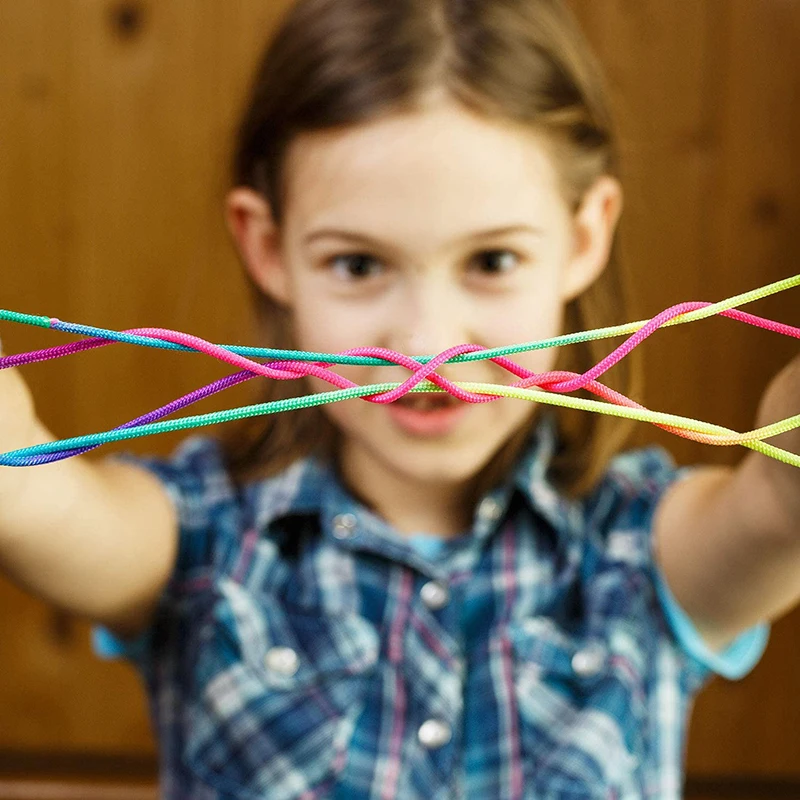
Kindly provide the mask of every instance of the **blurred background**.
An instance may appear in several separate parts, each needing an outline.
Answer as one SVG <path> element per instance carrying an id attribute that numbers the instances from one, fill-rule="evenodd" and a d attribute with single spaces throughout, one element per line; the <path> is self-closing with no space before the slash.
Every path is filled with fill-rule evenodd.
<path id="1" fill-rule="evenodd" d="M 240 269 L 223 225 L 222 210 L 231 133 L 256 58 L 289 0 L 0 0 L 0 307 L 114 329 L 155 325 L 184 330 L 219 343 L 253 344 Z M 716 301 L 798 273 L 800 214 L 800 3 L 783 0 L 570 0 L 608 73 L 623 135 L 627 194 L 621 234 L 640 320 L 686 300 Z M 126 663 L 100 661 L 91 651 L 88 624 L 63 616 L 0 579 L 0 798 L 155 798 L 156 754 L 140 679 Z M 800 612 L 778 621 L 763 661 L 741 682 L 714 681 L 697 702 L 689 740 L 689 799 L 800 797 Z M 771 377 L 797 350 L 797 341 L 721 318 L 663 330 L 644 344 L 648 386 L 640 403 L 745 431 L 752 426 L 759 396 Z M 107 430 L 229 372 L 203 356 L 118 345 L 24 369 L 42 419 L 60 437 Z M 697 445 L 641 423 L 636 444 L 661 443 L 682 463 L 738 463 L 746 450 Z M 73 336 L 0 322 L 4 350 L 12 353 L 64 343 Z M 800 326 L 800 294 L 795 290 L 749 305 L 745 310 Z M 164 434 L 104 448 L 168 454 L 183 434 Z M 195 405 L 194 414 L 249 402 L 248 385 Z"/>

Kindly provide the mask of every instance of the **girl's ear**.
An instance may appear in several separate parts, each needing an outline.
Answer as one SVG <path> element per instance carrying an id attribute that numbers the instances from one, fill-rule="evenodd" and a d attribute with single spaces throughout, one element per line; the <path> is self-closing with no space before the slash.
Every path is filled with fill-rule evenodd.
<path id="1" fill-rule="evenodd" d="M 565 271 L 562 283 L 562 301 L 566 303 L 575 298 L 591 285 L 601 274 L 607 265 L 618 220 L 622 210 L 623 194 L 621 185 L 617 179 L 606 174 L 597 179 L 586 193 L 580 206 L 573 219 L 574 233 L 574 243 L 573 252 Z"/>
<path id="2" fill-rule="evenodd" d="M 289 275 L 281 257 L 279 232 L 273 220 L 270 205 L 262 195 L 247 187 L 241 186 L 230 190 L 225 199 L 225 216 L 227 225 L 245 267 L 254 281 L 264 292 L 281 305 L 289 305 L 291 297 Z"/>

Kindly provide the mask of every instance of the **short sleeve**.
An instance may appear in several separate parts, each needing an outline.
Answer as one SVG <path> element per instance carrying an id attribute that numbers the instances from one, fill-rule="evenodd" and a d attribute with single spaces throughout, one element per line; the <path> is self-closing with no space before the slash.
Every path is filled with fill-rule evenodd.
<path id="1" fill-rule="evenodd" d="M 151 644 L 152 631 L 150 628 L 134 640 L 124 640 L 114 634 L 103 626 L 94 626 L 91 632 L 93 649 L 96 655 L 104 659 L 111 660 L 122 658 L 126 658 L 135 662 L 140 661 L 147 653 Z"/>
<path id="2" fill-rule="evenodd" d="M 667 489 L 677 482 L 695 473 L 696 467 L 677 467 L 671 455 L 663 448 L 654 446 L 624 453 L 613 459 L 604 482 L 604 491 L 597 494 L 595 511 L 604 519 L 606 555 L 613 560 L 626 550 L 634 553 L 640 567 L 646 571 L 654 592 L 655 612 L 661 617 L 667 633 L 686 661 L 698 685 L 712 672 L 732 680 L 743 677 L 755 667 L 765 650 L 769 634 L 769 625 L 758 625 L 743 633 L 722 652 L 714 652 L 705 642 L 691 619 L 680 606 L 669 589 L 655 557 L 652 524 L 657 506 Z"/>
<path id="3" fill-rule="evenodd" d="M 113 455 L 109 459 L 134 464 L 150 471 L 160 480 L 175 507 L 179 525 L 178 552 L 172 574 L 159 602 L 160 611 L 177 604 L 186 596 L 209 582 L 215 567 L 224 556 L 225 544 L 235 538 L 238 525 L 235 491 L 225 466 L 218 441 L 212 437 L 194 436 L 183 441 L 168 458 L 135 455 L 127 452 Z M 155 642 L 155 631 L 151 628 L 134 640 L 123 640 L 102 626 L 96 626 L 91 633 L 94 652 L 102 658 L 127 658 L 139 664 L 148 656 Z"/>
<path id="4" fill-rule="evenodd" d="M 680 606 L 672 594 L 660 570 L 657 566 L 655 572 L 657 594 L 674 634 L 684 650 L 700 664 L 707 669 L 731 680 L 740 679 L 749 673 L 756 665 L 765 651 L 769 636 L 769 627 L 766 623 L 758 625 L 743 633 L 722 652 L 715 652 L 707 645 L 689 617 Z"/>

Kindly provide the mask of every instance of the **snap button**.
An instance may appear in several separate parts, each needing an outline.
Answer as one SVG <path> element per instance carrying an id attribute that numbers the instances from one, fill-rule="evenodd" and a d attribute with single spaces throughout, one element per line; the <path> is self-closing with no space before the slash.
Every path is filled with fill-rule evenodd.
<path id="1" fill-rule="evenodd" d="M 422 601 L 429 609 L 438 610 L 444 607 L 449 601 L 449 592 L 446 586 L 437 581 L 429 581 L 422 586 L 420 593 Z"/>
<path id="2" fill-rule="evenodd" d="M 357 521 L 355 515 L 348 513 L 336 515 L 333 520 L 333 534 L 336 538 L 345 539 L 352 537 L 354 535 Z"/>
<path id="3" fill-rule="evenodd" d="M 433 719 L 429 719 L 420 726 L 418 733 L 419 740 L 422 745 L 430 749 L 442 746 L 450 741 L 452 733 L 449 725 L 441 720 Z"/>
<path id="4" fill-rule="evenodd" d="M 636 558 L 638 551 L 637 543 L 634 534 L 619 532 L 609 535 L 607 551 L 608 555 L 611 559 L 619 561 L 631 561 Z"/>
<path id="5" fill-rule="evenodd" d="M 603 667 L 605 662 L 605 651 L 600 645 L 589 645 L 574 654 L 571 661 L 572 667 L 576 674 L 582 677 L 591 677 L 599 673 Z"/>
<path id="6" fill-rule="evenodd" d="M 299 666 L 299 659 L 296 652 L 292 648 L 280 646 L 276 646 L 269 649 L 266 654 L 264 660 L 266 668 L 282 675 L 290 676 L 295 674 Z"/>
<path id="7" fill-rule="evenodd" d="M 479 505 L 478 514 L 480 518 L 493 521 L 498 519 L 502 511 L 500 503 L 495 499 L 491 497 L 485 497 Z"/>

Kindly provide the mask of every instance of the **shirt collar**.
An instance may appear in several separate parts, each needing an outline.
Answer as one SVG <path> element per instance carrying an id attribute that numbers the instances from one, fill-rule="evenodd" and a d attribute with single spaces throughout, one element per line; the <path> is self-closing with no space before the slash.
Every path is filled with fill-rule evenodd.
<path id="1" fill-rule="evenodd" d="M 512 483 L 525 499 L 531 509 L 539 514 L 553 526 L 557 533 L 570 536 L 576 532 L 578 523 L 583 518 L 579 501 L 571 499 L 559 491 L 548 475 L 558 443 L 558 432 L 556 419 L 553 413 L 546 410 L 542 413 L 540 420 L 533 433 L 529 445 L 523 452 L 513 473 Z"/>
<path id="2" fill-rule="evenodd" d="M 396 547 L 405 552 L 406 546 L 402 536 L 380 517 L 359 502 L 341 482 L 333 464 L 314 456 L 310 456 L 296 462 L 277 476 L 260 481 L 250 487 L 254 493 L 254 524 L 260 532 L 266 530 L 271 523 L 281 517 L 299 515 L 320 515 L 323 532 L 337 532 L 342 539 L 342 516 L 352 514 L 358 523 L 360 541 L 380 539 L 382 552 L 389 556 Z M 487 493 L 476 506 L 472 532 L 479 540 L 487 537 L 495 527 L 494 523 L 505 514 L 516 490 L 531 509 L 551 524 L 557 535 L 567 543 L 575 529 L 575 523 L 579 516 L 576 502 L 562 496 L 546 475 L 557 445 L 557 428 L 554 416 L 544 412 L 534 429 L 526 446 L 507 480 Z"/>

